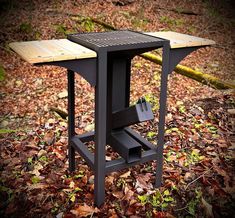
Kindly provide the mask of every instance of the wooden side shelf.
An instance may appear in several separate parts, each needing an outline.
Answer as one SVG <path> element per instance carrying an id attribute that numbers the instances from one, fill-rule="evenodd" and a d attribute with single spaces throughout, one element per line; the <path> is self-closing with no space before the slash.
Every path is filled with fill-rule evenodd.
<path id="1" fill-rule="evenodd" d="M 193 36 L 170 31 L 165 31 L 167 32 L 148 32 L 144 34 L 146 34 L 161 38 L 165 39 L 170 40 L 170 43 L 171 49 L 177 48 L 192 47 L 203 46 L 214 45 L 215 43 L 215 41 L 203 38 Z"/>
<path id="2" fill-rule="evenodd" d="M 71 41 L 67 39 L 56 39 L 54 40 L 27 41 L 25 42 L 14 42 L 9 44 L 10 48 L 18 54 L 26 61 L 33 64 L 40 63 L 52 62 L 70 60 L 78 59 L 95 58 L 96 56 L 96 52 L 78 44 Z M 169 32 L 149 32 L 145 33 L 145 34 L 170 40 L 171 49 L 178 48 L 192 47 L 213 45 L 216 43 L 212 40 L 202 38 L 180 33 L 168 31 Z"/>
<path id="3" fill-rule="evenodd" d="M 18 42 L 14 42 L 9 44 L 10 48 L 20 55 L 24 60 L 32 64 L 39 63 L 51 62 L 78 59 L 93 58 L 95 58 L 97 53 L 87 48 L 76 43 L 74 43 L 66 39 L 60 39 L 56 40 L 46 40 L 36 41 Z"/>

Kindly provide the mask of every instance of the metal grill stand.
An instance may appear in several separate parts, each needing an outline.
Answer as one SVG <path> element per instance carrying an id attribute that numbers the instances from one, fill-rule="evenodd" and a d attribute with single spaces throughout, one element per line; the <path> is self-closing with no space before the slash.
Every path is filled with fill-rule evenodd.
<path id="1" fill-rule="evenodd" d="M 162 165 L 162 148 L 157 148 L 128 127 L 129 125 L 151 119 L 153 118 L 150 106 L 147 102 L 138 102 L 135 106 L 129 107 L 130 86 L 130 77 L 131 59 L 136 55 L 158 48 L 163 47 L 164 53 L 163 61 L 162 84 L 166 90 L 168 60 L 166 60 L 169 55 L 169 41 L 135 32 L 129 31 L 117 31 L 113 32 L 89 33 L 68 35 L 68 39 L 91 49 L 97 52 L 96 67 L 96 77 L 93 82 L 95 86 L 95 132 L 90 132 L 83 135 L 76 135 L 74 128 L 74 73 L 70 70 L 68 71 L 69 113 L 69 167 L 71 171 L 75 170 L 75 149 L 84 158 L 89 166 L 94 170 L 95 178 L 95 203 L 98 207 L 104 202 L 105 194 L 105 174 L 141 163 L 153 160 L 159 161 L 157 169 L 157 184 L 159 187 L 161 183 Z M 159 138 L 158 147 L 163 147 L 165 107 L 166 96 L 166 92 L 161 97 L 162 101 L 161 114 L 158 139 Z M 106 148 L 107 143 L 122 156 L 122 158 L 107 162 L 105 158 Z M 95 141 L 95 150 L 94 155 L 90 152 L 84 142 Z M 143 153 L 142 148 L 145 150 Z"/>
<path id="2" fill-rule="evenodd" d="M 95 204 L 99 206 L 103 203 L 105 190 L 104 187 L 104 179 L 106 174 L 113 171 L 118 170 L 155 159 L 157 160 L 156 177 L 156 188 L 161 185 L 163 162 L 164 129 L 167 93 L 167 80 L 168 76 L 179 62 L 189 54 L 198 49 L 206 46 L 215 44 L 214 41 L 178 33 L 172 32 L 161 32 L 144 34 L 128 31 L 116 31 L 118 32 L 78 34 L 68 36 L 68 38 L 78 43 L 95 50 L 97 54 L 84 47 L 63 39 L 59 40 L 22 42 L 18 42 L 10 43 L 10 47 L 24 59 L 29 62 L 37 66 L 46 65 L 53 65 L 63 67 L 67 69 L 68 81 L 68 93 L 69 129 L 68 127 L 69 139 L 68 147 L 69 153 L 69 167 L 72 172 L 75 168 L 75 150 L 77 150 L 95 172 Z M 152 119 L 153 115 L 149 104 L 142 99 L 133 106 L 129 107 L 130 77 L 130 71 L 131 59 L 137 54 L 154 49 L 163 47 L 163 59 L 161 79 L 159 110 L 158 138 L 157 147 L 154 146 L 128 127 L 129 125 Z M 93 86 L 95 86 L 95 132 L 90 132 L 80 136 L 76 135 L 74 125 L 75 100 L 74 91 L 74 72 L 78 72 L 82 76 Z M 110 145 L 123 157 L 109 162 L 105 162 L 105 148 L 106 144 Z M 90 141 L 95 141 L 95 152 L 93 155 L 83 143 Z M 158 36 L 171 40 L 171 47 L 169 41 L 149 36 L 150 35 Z"/>

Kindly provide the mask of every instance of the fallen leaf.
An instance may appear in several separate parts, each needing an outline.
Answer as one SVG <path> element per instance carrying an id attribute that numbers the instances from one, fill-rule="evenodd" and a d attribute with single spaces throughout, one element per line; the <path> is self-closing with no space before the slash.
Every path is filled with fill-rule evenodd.
<path id="1" fill-rule="evenodd" d="M 111 157 L 106 155 L 105 159 L 107 160 L 105 161 L 111 161 L 113 159 Z"/>
<path id="2" fill-rule="evenodd" d="M 68 92 L 69 91 L 65 90 L 61 92 L 57 95 L 59 97 L 57 98 L 63 99 L 61 98 L 66 98 L 68 96 Z"/>
<path id="3" fill-rule="evenodd" d="M 120 199 L 122 199 L 124 195 L 122 191 L 115 191 L 117 192 L 112 192 L 112 195 L 117 198 Z"/>
<path id="4" fill-rule="evenodd" d="M 93 131 L 95 127 L 94 123 L 92 124 L 88 124 L 85 128 L 84 127 L 85 131 L 90 132 L 88 131 Z"/>
<path id="5" fill-rule="evenodd" d="M 202 197 L 201 199 L 202 205 L 205 211 L 206 215 L 207 218 L 214 218 L 213 212 L 212 209 L 212 205 L 210 204 Z"/>
<path id="6" fill-rule="evenodd" d="M 27 188 L 29 190 L 42 189 L 46 189 L 48 186 L 48 184 L 40 183 L 35 183 L 37 184 L 28 185 Z"/>
<path id="7" fill-rule="evenodd" d="M 149 190 L 149 189 L 153 189 L 153 186 L 151 182 L 149 182 L 150 178 L 151 177 L 147 174 L 145 175 L 140 176 L 136 179 L 136 183 L 135 188 L 136 188 L 138 193 L 144 192 L 143 191 L 144 189 Z"/>
<path id="8" fill-rule="evenodd" d="M 120 174 L 120 178 L 126 178 L 130 176 L 131 173 L 132 172 L 128 171 L 127 172 L 121 175 Z"/>
<path id="9" fill-rule="evenodd" d="M 128 200 L 130 203 L 133 198 L 134 194 L 134 192 L 127 186 L 125 186 L 124 190 L 124 194 L 125 194 L 123 198 L 124 200 Z"/>
<path id="10" fill-rule="evenodd" d="M 222 176 L 224 180 L 225 186 L 229 186 L 230 178 L 226 171 L 220 167 L 216 165 L 214 165 L 213 169 L 220 175 Z"/>
<path id="11" fill-rule="evenodd" d="M 65 213 L 61 212 L 57 214 L 56 217 L 57 218 L 63 218 L 63 214 Z"/>
<path id="12" fill-rule="evenodd" d="M 45 150 L 41 149 L 38 153 L 37 155 L 38 157 L 39 158 L 47 154 L 47 152 Z"/>
<path id="13" fill-rule="evenodd" d="M 31 173 L 37 176 L 40 176 L 40 174 L 39 170 L 43 169 L 43 166 L 39 163 L 38 163 L 35 165 L 34 166 L 33 172 L 32 170 Z"/>
<path id="14" fill-rule="evenodd" d="M 30 144 L 26 144 L 25 147 L 28 148 L 37 150 L 41 149 L 33 143 L 28 143 Z"/>
<path id="15" fill-rule="evenodd" d="M 80 205 L 76 208 L 75 209 L 70 211 L 70 212 L 78 217 L 84 217 L 91 216 L 95 213 L 99 212 L 99 209 L 97 208 L 91 207 L 86 204 L 82 205 Z"/>
<path id="16" fill-rule="evenodd" d="M 111 175 L 110 175 L 108 176 L 107 176 L 105 180 L 109 185 L 113 185 L 115 177 Z"/>
<path id="17" fill-rule="evenodd" d="M 194 177 L 195 176 L 191 174 L 193 173 L 187 172 L 186 171 L 184 178 L 185 181 L 187 182 L 191 181 Z"/>
<path id="18" fill-rule="evenodd" d="M 48 129 L 52 129 L 54 124 L 56 123 L 55 119 L 50 118 L 45 124 L 45 128 Z"/>
<path id="19" fill-rule="evenodd" d="M 90 184 L 94 184 L 94 175 L 93 175 L 89 177 L 88 182 Z"/>
<path id="20" fill-rule="evenodd" d="M 70 188 L 74 188 L 75 186 L 75 184 L 72 180 L 69 185 Z"/>
<path id="21" fill-rule="evenodd" d="M 45 134 L 43 139 L 44 141 L 47 145 L 52 145 L 55 141 L 55 136 L 54 132 L 50 131 Z"/>

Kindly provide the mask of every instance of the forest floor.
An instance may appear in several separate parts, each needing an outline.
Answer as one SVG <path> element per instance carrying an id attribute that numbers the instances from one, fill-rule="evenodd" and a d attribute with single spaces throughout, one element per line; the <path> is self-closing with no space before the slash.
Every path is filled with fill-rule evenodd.
<path id="1" fill-rule="evenodd" d="M 114 1 L 89 0 L 68 1 L 56 0 L 46 1 L 34 0 L 10 1 L 2 0 L 1 4 L 0 35 L 0 96 L 1 101 L 0 116 L 0 217 L 9 217 L 121 217 L 233 217 L 235 213 L 234 170 L 234 153 L 235 145 L 231 142 L 228 109 L 235 108 L 234 91 L 229 90 L 225 91 L 217 90 L 201 84 L 183 76 L 173 73 L 169 78 L 164 157 L 163 186 L 156 190 L 154 186 L 156 161 L 106 175 L 106 196 L 104 205 L 97 209 L 93 204 L 94 178 L 93 173 L 80 156 L 76 156 L 76 171 L 72 173 L 68 172 L 67 143 L 67 121 L 50 109 L 54 107 L 67 112 L 67 78 L 66 69 L 49 66 L 36 67 L 25 62 L 9 49 L 8 43 L 15 41 L 63 38 L 71 32 L 106 31 L 103 27 L 84 17 L 92 17 L 109 24 L 118 29 L 129 29 L 141 31 L 174 31 L 211 39 L 217 42 L 215 46 L 199 49 L 188 56 L 181 64 L 215 76 L 225 81 L 235 82 L 235 28 L 234 5 L 229 0 L 219 4 L 214 1 L 188 1 L 184 0 L 166 1 L 162 0 L 136 1 L 132 0 Z M 150 141 L 157 143 L 158 103 L 161 67 L 137 56 L 132 61 L 131 84 L 131 103 L 135 103 L 140 97 L 144 97 L 151 103 L 155 116 L 153 121 L 132 127 Z M 94 128 L 94 88 L 77 74 L 76 79 L 76 131 L 79 134 Z M 117 154 L 108 147 L 106 154 L 107 161 L 115 158 Z"/>

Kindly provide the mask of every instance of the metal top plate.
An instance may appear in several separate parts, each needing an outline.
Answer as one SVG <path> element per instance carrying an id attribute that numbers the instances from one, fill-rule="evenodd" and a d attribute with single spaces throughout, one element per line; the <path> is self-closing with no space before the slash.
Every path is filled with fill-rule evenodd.
<path id="1" fill-rule="evenodd" d="M 126 30 L 121 31 L 100 32 L 84 33 L 80 33 L 72 34 L 68 35 L 68 39 L 72 41 L 97 51 L 101 48 L 108 48 L 109 51 L 122 50 L 134 49 L 143 48 L 149 47 L 154 45 L 156 46 L 157 44 L 162 45 L 162 43 L 166 40 L 155 37 L 147 35 L 137 32 Z"/>

